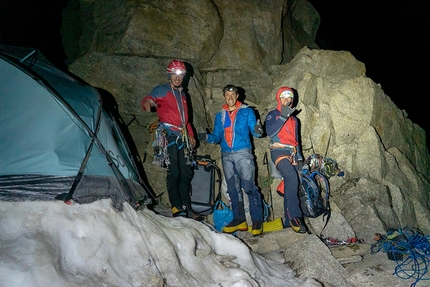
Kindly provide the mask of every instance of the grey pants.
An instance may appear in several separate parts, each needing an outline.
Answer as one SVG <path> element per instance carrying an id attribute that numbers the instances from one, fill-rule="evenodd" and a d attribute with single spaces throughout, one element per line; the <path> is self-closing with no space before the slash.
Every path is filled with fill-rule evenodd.
<path id="1" fill-rule="evenodd" d="M 244 149 L 234 152 L 222 152 L 222 162 L 224 174 L 227 185 L 227 191 L 230 197 L 233 214 L 233 220 L 246 220 L 242 192 L 241 187 L 244 190 L 248 197 L 251 218 L 253 222 L 263 222 L 263 213 L 261 195 L 255 183 L 255 168 L 254 157 L 250 149 Z"/>

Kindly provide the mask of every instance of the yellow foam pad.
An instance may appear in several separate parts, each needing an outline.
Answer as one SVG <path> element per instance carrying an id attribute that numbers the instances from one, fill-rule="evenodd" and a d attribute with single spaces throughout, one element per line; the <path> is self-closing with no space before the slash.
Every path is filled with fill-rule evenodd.
<path id="1" fill-rule="evenodd" d="M 271 232 L 284 229 L 283 228 L 283 223 L 282 218 L 277 218 L 273 220 L 268 222 L 263 222 L 263 232 Z M 251 232 L 252 230 L 252 226 L 248 226 L 248 232 Z"/>

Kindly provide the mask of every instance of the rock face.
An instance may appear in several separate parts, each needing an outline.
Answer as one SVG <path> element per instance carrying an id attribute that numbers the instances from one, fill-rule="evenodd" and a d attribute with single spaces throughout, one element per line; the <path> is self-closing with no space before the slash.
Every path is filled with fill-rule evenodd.
<path id="1" fill-rule="evenodd" d="M 302 145 L 305 156 L 314 153 L 321 153 L 337 160 L 342 169 L 347 173 L 339 187 L 332 179 L 332 192 L 333 198 L 358 235 L 370 240 L 376 225 L 369 225 L 368 215 L 379 219 L 380 228 L 398 226 L 415 226 L 414 221 L 427 234 L 430 230 L 429 220 L 419 220 L 429 216 L 428 207 L 429 173 L 429 158 L 425 143 L 425 134 L 422 129 L 405 117 L 378 85 L 365 76 L 364 65 L 356 60 L 350 53 L 307 49 L 303 48 L 285 68 L 277 86 L 286 85 L 296 88 L 299 96 L 298 115 L 302 124 Z M 271 98 L 265 98 L 258 109 L 263 116 L 266 110 L 273 109 L 276 104 Z M 345 190 L 341 187 L 348 182 L 353 184 Z M 275 95 L 275 89 L 270 94 Z"/>
<path id="2" fill-rule="evenodd" d="M 355 236 L 372 243 L 374 233 L 403 226 L 419 227 L 425 234 L 430 233 L 429 191 L 430 187 L 430 161 L 425 132 L 408 118 L 405 112 L 398 109 L 379 85 L 366 77 L 365 65 L 348 52 L 319 50 L 314 41 L 319 22 L 318 14 L 307 1 L 274 0 L 261 7 L 258 0 L 239 0 L 234 2 L 226 0 L 202 1 L 71 1 L 64 13 L 63 33 L 66 50 L 71 61 L 70 71 L 94 86 L 104 89 L 116 99 L 120 113 L 130 132 L 139 151 L 149 183 L 156 194 L 164 193 L 160 201 L 168 204 L 164 184 L 165 170 L 152 164 L 151 135 L 146 127 L 157 120 L 157 115 L 141 111 L 140 100 L 155 86 L 166 81 L 166 66 L 174 57 L 186 61 L 188 72 L 185 81 L 192 105 L 192 120 L 197 131 L 212 130 L 214 116 L 224 102 L 221 91 L 226 84 L 241 86 L 245 92 L 245 102 L 255 107 L 263 123 L 266 113 L 275 107 L 275 94 L 279 86 L 286 85 L 296 89 L 299 99 L 298 106 L 304 156 L 319 153 L 336 160 L 345 175 L 330 178 L 333 215 L 323 234 L 334 237 Z M 275 194 L 278 178 L 268 185 L 266 167 L 263 163 L 264 154 L 268 151 L 269 138 L 254 139 L 255 152 L 258 169 L 258 182 L 265 199 L 272 198 L 275 216 L 282 217 L 282 198 Z M 210 154 L 220 166 L 219 147 L 203 143 L 198 147 L 197 154 Z M 320 218 L 308 221 L 317 231 L 324 225 Z"/>

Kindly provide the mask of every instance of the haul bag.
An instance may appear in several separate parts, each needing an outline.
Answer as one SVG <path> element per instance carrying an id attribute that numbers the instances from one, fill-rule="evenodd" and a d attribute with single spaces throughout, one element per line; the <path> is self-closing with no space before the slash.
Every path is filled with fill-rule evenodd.
<path id="1" fill-rule="evenodd" d="M 219 168 L 216 165 L 214 160 L 210 159 L 209 155 L 204 156 L 196 156 L 196 164 L 194 167 L 194 175 L 192 180 L 190 188 L 191 206 L 192 211 L 197 214 L 202 216 L 206 216 L 212 214 L 214 209 L 215 199 L 216 195 L 215 186 L 218 181 L 218 195 L 221 185 L 221 176 Z"/>

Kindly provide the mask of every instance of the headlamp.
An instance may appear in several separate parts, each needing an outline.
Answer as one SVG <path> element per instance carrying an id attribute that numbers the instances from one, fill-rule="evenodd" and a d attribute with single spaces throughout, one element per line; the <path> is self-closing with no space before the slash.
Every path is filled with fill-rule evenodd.
<path id="1" fill-rule="evenodd" d="M 176 71 L 176 68 L 173 72 L 173 74 L 178 75 L 184 75 L 187 73 L 183 70 L 181 70 L 177 69 Z"/>
<path id="2" fill-rule="evenodd" d="M 225 88 L 224 86 L 223 93 L 230 92 L 236 92 L 237 94 L 238 90 L 237 87 L 236 87 L 233 85 L 227 85 Z"/>
<path id="3" fill-rule="evenodd" d="M 283 91 L 280 96 L 280 98 L 294 98 L 294 96 L 292 92 L 288 90 L 284 91 Z"/>

